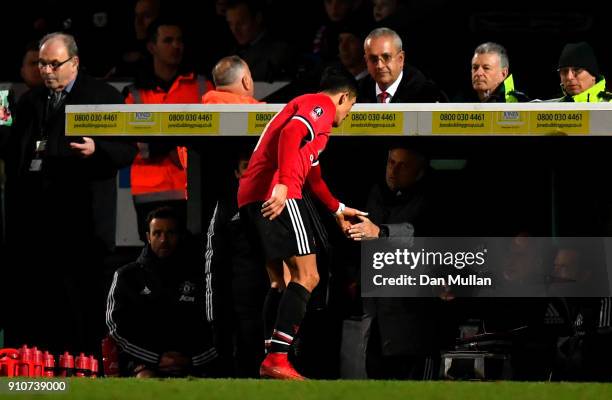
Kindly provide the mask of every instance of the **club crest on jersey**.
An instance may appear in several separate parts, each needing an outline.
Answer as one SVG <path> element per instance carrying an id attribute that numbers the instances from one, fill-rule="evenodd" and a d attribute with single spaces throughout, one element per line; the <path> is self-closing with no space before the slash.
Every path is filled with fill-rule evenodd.
<path id="1" fill-rule="evenodd" d="M 311 112 L 310 114 L 312 118 L 316 120 L 322 116 L 324 111 L 323 111 L 322 107 L 318 106 L 316 106 Z"/>

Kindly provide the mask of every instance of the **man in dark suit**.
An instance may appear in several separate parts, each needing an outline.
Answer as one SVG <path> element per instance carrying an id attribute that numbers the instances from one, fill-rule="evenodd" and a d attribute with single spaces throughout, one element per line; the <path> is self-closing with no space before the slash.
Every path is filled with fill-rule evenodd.
<path id="1" fill-rule="evenodd" d="M 434 82 L 425 77 L 423 73 L 416 68 L 404 62 L 405 55 L 402 49 L 402 40 L 396 32 L 388 28 L 377 28 L 368 35 L 364 42 L 365 59 L 367 64 L 367 68 L 370 76 L 360 81 L 359 92 L 357 102 L 366 103 L 421 103 L 444 102 L 448 101 L 446 95 L 437 86 Z"/>
<path id="2" fill-rule="evenodd" d="M 439 352 L 446 335 L 442 322 L 443 304 L 439 298 L 401 298 L 367 297 L 363 299 L 365 328 L 363 340 L 366 344 L 366 371 L 369 378 L 427 380 L 436 378 L 440 360 Z M 425 156 L 413 148 L 398 143 L 391 146 L 388 152 L 385 181 L 372 187 L 367 204 L 368 217 L 359 216 L 360 222 L 350 226 L 347 235 L 355 241 L 383 238 L 399 238 L 424 237 L 440 234 L 440 230 L 447 222 L 445 207 L 438 202 L 441 197 Z"/>
<path id="3" fill-rule="evenodd" d="M 65 137 L 65 104 L 121 104 L 123 99 L 117 91 L 105 83 L 92 79 L 79 71 L 78 49 L 74 38 L 68 34 L 52 33 L 41 39 L 38 65 L 44 84 L 24 94 L 17 107 L 15 122 L 6 146 L 0 150 L 0 156 L 6 160 L 7 180 L 7 243 L 14 255 L 1 265 L 8 287 L 15 289 L 7 291 L 10 316 L 6 332 L 7 344 L 18 345 L 25 343 L 45 348 L 55 352 L 64 350 L 90 352 L 98 349 L 103 329 L 104 296 L 101 285 L 103 259 L 114 248 L 116 208 L 116 175 L 118 169 L 130 164 L 136 153 L 136 147 L 130 144 L 86 137 Z"/>

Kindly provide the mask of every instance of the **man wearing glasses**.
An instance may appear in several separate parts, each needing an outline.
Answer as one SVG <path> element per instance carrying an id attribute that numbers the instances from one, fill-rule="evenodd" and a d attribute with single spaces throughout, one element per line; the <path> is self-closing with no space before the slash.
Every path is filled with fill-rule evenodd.
<path id="1" fill-rule="evenodd" d="M 439 89 L 435 83 L 425 77 L 423 73 L 414 67 L 404 62 L 405 53 L 402 49 L 402 40 L 396 32 L 388 28 L 382 28 L 374 29 L 366 38 L 364 42 L 365 59 L 370 77 L 364 79 L 360 82 L 358 102 L 367 103 L 423 103 L 448 102 L 446 95 Z"/>
<path id="2" fill-rule="evenodd" d="M 581 339 L 582 364 L 570 365 L 575 369 L 568 372 L 575 374 L 571 379 L 605 381 L 609 381 L 612 374 L 612 368 L 607 361 L 612 357 L 612 297 L 600 297 L 587 304 L 580 298 L 567 299 L 574 312 L 572 317 L 576 331 L 575 336 Z M 565 94 L 558 101 L 565 102 L 612 102 L 612 93 L 606 90 L 606 79 L 600 72 L 593 48 L 586 41 L 577 43 L 568 43 L 563 49 L 559 59 L 558 70 L 560 78 L 560 86 Z M 578 181 L 591 172 L 591 167 L 589 163 L 580 169 L 572 171 L 572 176 L 578 177 L 565 184 L 577 195 L 570 197 L 567 193 L 561 198 L 564 204 L 571 204 L 572 210 L 579 209 L 584 209 L 585 202 L 580 202 L 580 198 L 585 198 L 584 191 L 577 189 L 581 187 Z M 596 236 L 591 232 L 596 232 L 593 227 L 586 227 L 582 221 L 592 221 L 595 216 L 590 215 L 586 218 L 582 212 L 579 218 L 580 222 L 572 222 L 572 233 L 564 236 Z M 558 174 L 561 179 L 566 178 Z M 586 231 L 591 233 L 582 235 Z"/>
<path id="3" fill-rule="evenodd" d="M 40 41 L 38 65 L 44 86 L 34 88 L 22 96 L 16 109 L 14 125 L 6 146 L 0 149 L 0 156 L 6 160 L 7 180 L 7 248 L 16 253 L 7 260 L 19 260 L 19 263 L 2 262 L 2 273 L 6 273 L 7 287 L 23 288 L 7 295 L 21 300 L 12 303 L 5 339 L 11 345 L 31 343 L 54 352 L 75 351 L 88 353 L 98 350 L 103 327 L 104 294 L 102 284 L 102 260 L 114 248 L 116 209 L 116 175 L 118 169 L 130 164 L 136 153 L 135 145 L 88 137 L 65 137 L 65 104 L 122 104 L 122 96 L 108 84 L 92 79 L 78 70 L 80 62 L 77 45 L 72 35 L 52 32 Z M 55 312 L 35 312 L 47 306 Z"/>
<path id="4" fill-rule="evenodd" d="M 565 95 L 559 101 L 566 102 L 608 102 L 612 101 L 612 93 L 606 91 L 606 82 L 604 76 L 600 74 L 598 64 L 592 47 L 587 42 L 581 42 L 577 43 L 569 43 L 564 47 L 560 56 L 558 70 L 560 77 L 560 85 Z"/>
<path id="5" fill-rule="evenodd" d="M 380 379 L 431 379 L 435 377 L 436 360 L 429 355 L 435 354 L 436 340 L 429 333 L 433 331 L 438 311 L 438 301 L 434 299 L 386 298 L 363 298 L 365 341 L 366 347 L 366 366 L 368 377 Z M 383 103 L 422 103 L 447 102 L 446 96 L 435 83 L 428 79 L 417 69 L 405 63 L 401 39 L 395 31 L 387 28 L 376 28 L 364 40 L 364 50 L 369 76 L 361 81 L 358 102 Z M 358 228 L 350 230 L 351 238 L 360 232 Z M 392 199 L 396 204 L 400 199 Z M 376 213 L 382 210 L 371 210 Z M 398 220 L 394 222 L 410 222 Z M 410 196 L 415 196 L 411 191 Z"/>

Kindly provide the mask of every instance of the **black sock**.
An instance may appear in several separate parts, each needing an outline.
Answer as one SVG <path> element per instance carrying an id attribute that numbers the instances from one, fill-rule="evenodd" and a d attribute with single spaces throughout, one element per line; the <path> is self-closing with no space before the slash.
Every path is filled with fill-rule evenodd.
<path id="1" fill-rule="evenodd" d="M 298 283 L 291 282 L 287 287 L 280 301 L 275 329 L 272 336 L 271 352 L 288 352 L 289 348 L 293 341 L 293 337 L 297 332 L 304 316 L 310 295 L 309 291 Z"/>
<path id="2" fill-rule="evenodd" d="M 279 305 L 280 300 L 282 296 L 283 292 L 275 288 L 270 288 L 268 292 L 264 301 L 263 308 L 263 312 L 264 338 L 266 342 L 267 346 L 274 330 L 274 326 L 276 322 Z M 266 350 L 267 353 L 267 347 Z"/>

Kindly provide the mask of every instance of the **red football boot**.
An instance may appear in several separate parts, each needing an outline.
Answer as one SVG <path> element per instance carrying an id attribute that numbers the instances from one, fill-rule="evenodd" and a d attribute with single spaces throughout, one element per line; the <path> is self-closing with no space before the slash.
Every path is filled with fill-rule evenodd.
<path id="1" fill-rule="evenodd" d="M 260 375 L 262 378 L 266 378 L 286 380 L 305 380 L 306 378 L 297 372 L 291 364 L 288 359 L 287 353 L 269 353 L 260 366 Z"/>

